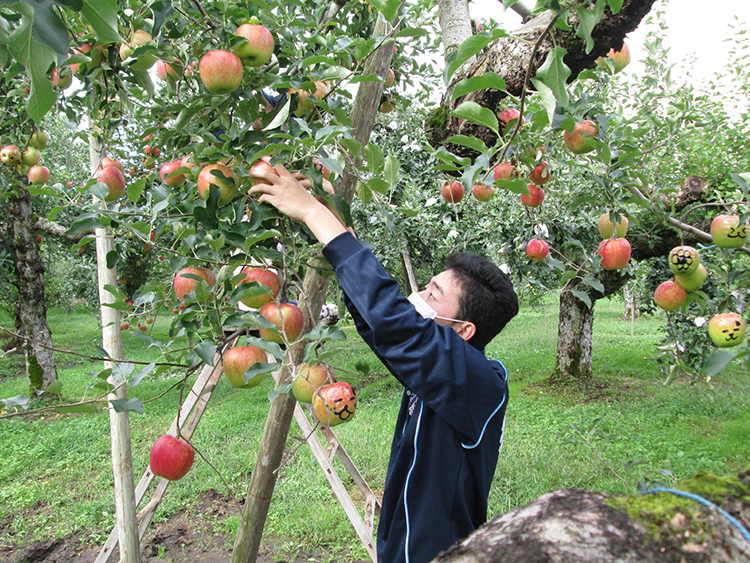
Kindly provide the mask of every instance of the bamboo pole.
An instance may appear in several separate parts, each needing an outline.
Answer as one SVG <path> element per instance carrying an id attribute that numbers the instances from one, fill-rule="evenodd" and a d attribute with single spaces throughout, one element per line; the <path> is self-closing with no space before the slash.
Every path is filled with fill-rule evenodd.
<path id="1" fill-rule="evenodd" d="M 109 409 L 117 527 L 119 531 L 120 560 L 124 563 L 140 563 L 140 546 L 136 518 L 135 488 L 133 474 L 129 417 L 128 412 L 117 413 L 111 406 Z M 120 327 L 120 315 L 118 310 L 106 305 L 114 301 L 114 296 L 104 289 L 105 285 L 117 286 L 117 275 L 116 268 L 107 268 L 107 253 L 114 251 L 114 242 L 111 234 L 107 228 L 97 228 L 95 232 L 96 240 L 98 283 L 101 315 L 103 347 L 113 361 L 104 362 L 105 368 L 113 368 L 113 373 L 107 380 L 113 387 L 114 391 L 108 395 L 108 400 L 127 399 L 127 391 L 123 378 L 118 375 L 116 368 L 116 360 L 124 359 Z M 98 169 L 101 161 L 102 146 L 98 139 L 89 135 L 90 162 L 92 174 Z"/>

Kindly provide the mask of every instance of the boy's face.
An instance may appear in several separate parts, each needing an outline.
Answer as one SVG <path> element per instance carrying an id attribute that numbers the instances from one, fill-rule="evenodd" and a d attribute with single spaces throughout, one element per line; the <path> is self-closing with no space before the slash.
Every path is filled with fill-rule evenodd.
<path id="1" fill-rule="evenodd" d="M 457 277 L 452 270 L 446 270 L 431 278 L 425 289 L 418 294 L 434 309 L 438 316 L 433 320 L 439 324 L 449 327 L 456 331 L 462 339 L 469 341 L 474 335 L 476 331 L 475 324 L 469 321 L 456 320 L 460 309 L 459 300 L 462 289 Z"/>

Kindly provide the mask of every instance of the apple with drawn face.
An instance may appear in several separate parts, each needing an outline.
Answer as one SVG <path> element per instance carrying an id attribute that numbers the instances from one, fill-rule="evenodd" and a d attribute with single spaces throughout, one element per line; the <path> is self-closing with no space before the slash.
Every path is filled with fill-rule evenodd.
<path id="1" fill-rule="evenodd" d="M 695 248 L 685 245 L 673 248 L 670 252 L 668 260 L 670 269 L 675 275 L 688 276 L 692 275 L 697 270 L 700 263 L 700 254 Z"/>
<path id="2" fill-rule="evenodd" d="M 321 387 L 315 395 L 313 399 L 313 412 L 320 423 L 324 426 L 331 427 L 350 421 L 353 417 L 355 413 L 357 400 L 356 396 L 350 384 L 342 381 Z"/>
<path id="3" fill-rule="evenodd" d="M 184 477 L 188 472 L 192 466 L 194 461 L 194 448 L 190 444 L 171 435 L 163 435 L 156 440 L 150 452 L 149 464 L 153 474 L 171 481 L 175 481 Z"/>
<path id="4" fill-rule="evenodd" d="M 709 336 L 716 346 L 723 348 L 736 346 L 740 344 L 744 341 L 746 330 L 746 324 L 744 318 L 736 312 L 729 312 L 716 315 L 710 319 L 708 326 Z"/>
<path id="5" fill-rule="evenodd" d="M 749 230 L 747 220 L 740 226 L 740 217 L 737 215 L 719 215 L 713 219 L 710 230 L 713 241 L 717 247 L 726 249 L 739 248 L 743 246 L 747 243 Z"/>
<path id="6" fill-rule="evenodd" d="M 17 165 L 21 164 L 22 160 L 22 154 L 20 150 L 17 146 L 13 145 L 5 145 L 0 151 L 0 162 L 10 166 Z"/>

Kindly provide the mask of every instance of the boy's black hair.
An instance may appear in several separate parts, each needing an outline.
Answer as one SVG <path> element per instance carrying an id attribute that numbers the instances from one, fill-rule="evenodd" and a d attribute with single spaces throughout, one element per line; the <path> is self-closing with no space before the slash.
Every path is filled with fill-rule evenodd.
<path id="1" fill-rule="evenodd" d="M 453 271 L 461 288 L 458 318 L 473 322 L 476 327 L 476 333 L 469 343 L 481 350 L 493 339 L 518 312 L 518 301 L 510 278 L 488 259 L 476 255 L 463 253 L 455 253 L 448 257 L 445 269 Z"/>

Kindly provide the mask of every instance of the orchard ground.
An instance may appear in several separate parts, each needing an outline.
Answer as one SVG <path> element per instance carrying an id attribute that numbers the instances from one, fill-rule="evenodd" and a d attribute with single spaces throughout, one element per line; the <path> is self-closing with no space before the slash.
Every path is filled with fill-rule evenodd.
<path id="1" fill-rule="evenodd" d="M 497 514 L 527 503 L 550 490 L 571 487 L 627 494 L 624 484 L 597 459 L 600 454 L 631 486 L 656 481 L 669 485 L 702 469 L 723 475 L 750 468 L 750 376 L 735 369 L 719 374 L 710 385 L 683 377 L 667 387 L 653 357 L 664 323 L 664 313 L 624 321 L 622 301 L 599 301 L 594 326 L 594 380 L 552 386 L 545 381 L 554 366 L 558 311 L 553 297 L 539 305 L 522 307 L 522 312 L 486 350 L 489 357 L 501 359 L 510 372 L 511 394 L 504 445 L 490 499 L 490 513 Z M 115 522 L 108 417 L 103 409 L 95 414 L 62 415 L 54 413 L 0 420 L 0 561 L 92 562 Z M 267 412 L 270 380 L 251 390 L 236 389 L 222 379 L 192 441 L 222 474 L 230 489 L 199 456 L 187 477 L 170 485 L 143 543 L 144 561 L 228 561 Z M 366 554 L 294 423 L 287 444 L 287 454 L 273 498 L 259 562 L 365 562 Z M 355 420 L 335 430 L 374 492 L 381 494 L 401 390 L 351 328 L 347 328 L 348 339 L 334 363 L 341 378 L 353 384 L 360 400 Z M 174 416 L 179 394 L 175 390 L 145 405 L 145 415 L 130 413 L 136 480 L 145 469 L 152 442 L 167 429 Z M 49 318 L 56 346 L 92 356 L 101 338 L 95 315 L 82 310 L 68 314 L 53 309 Z M 83 358 L 57 354 L 65 403 L 94 396 L 95 390 L 86 390 L 101 364 Z M 27 391 L 21 357 L 14 355 L 0 359 L 0 397 L 7 398 Z M 155 398 L 179 381 L 180 373 L 176 370 L 142 382 L 128 394 L 144 401 Z M 126 358 L 155 360 L 155 352 L 129 333 L 124 338 Z M 164 311 L 148 329 L 166 337 L 170 315 Z M 571 425 L 585 431 L 594 425 L 590 448 Z M 354 496 L 356 487 L 345 479 Z"/>

